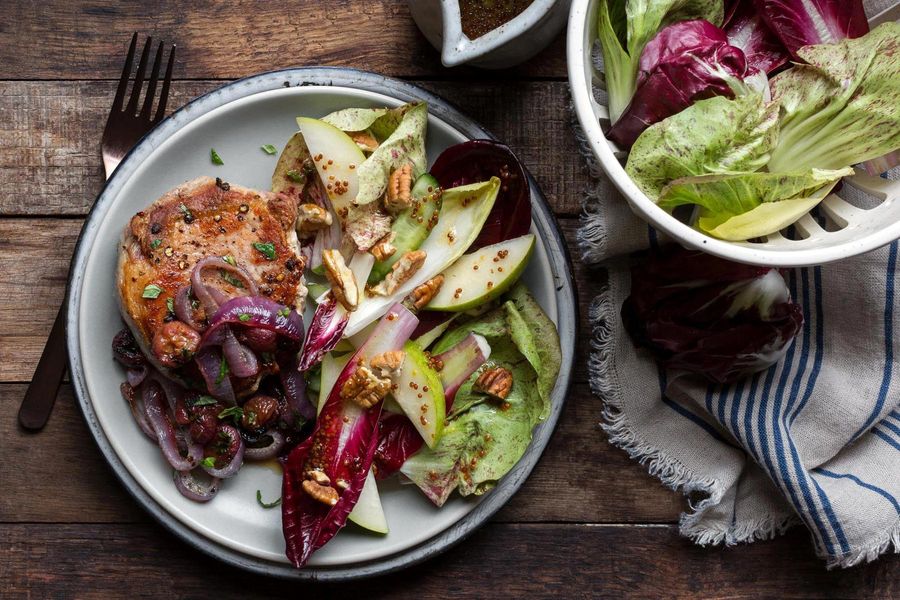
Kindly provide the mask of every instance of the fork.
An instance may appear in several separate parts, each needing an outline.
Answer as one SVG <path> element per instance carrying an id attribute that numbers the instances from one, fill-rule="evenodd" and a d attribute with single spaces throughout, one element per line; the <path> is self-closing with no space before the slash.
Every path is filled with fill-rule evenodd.
<path id="1" fill-rule="evenodd" d="M 161 40 L 158 45 L 140 112 L 137 111 L 152 45 L 152 37 L 148 37 L 144 44 L 134 79 L 134 83 L 127 105 L 123 105 L 134 61 L 138 36 L 135 32 L 132 38 L 111 110 L 102 136 L 101 147 L 104 168 L 107 180 L 132 146 L 162 120 L 165 114 L 175 55 L 175 45 L 171 46 L 157 110 L 152 114 L 152 109 L 162 63 L 164 44 Z M 52 410 L 67 364 L 67 355 L 65 335 L 65 303 L 60 308 L 36 369 L 18 412 L 19 424 L 28 431 L 39 431 L 44 427 Z"/>

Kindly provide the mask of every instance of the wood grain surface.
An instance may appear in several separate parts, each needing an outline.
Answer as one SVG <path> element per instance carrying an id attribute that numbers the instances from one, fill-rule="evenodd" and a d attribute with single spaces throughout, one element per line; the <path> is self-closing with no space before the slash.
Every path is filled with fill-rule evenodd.
<path id="1" fill-rule="evenodd" d="M 562 35 L 530 63 L 498 73 L 466 67 L 447 70 L 411 20 L 406 3 L 398 0 L 194 1 L 55 1 L 6 0 L 0 3 L 0 262 L 0 508 L 0 598 L 85 598 L 152 597 L 237 598 L 290 596 L 424 598 L 544 597 L 883 598 L 900 597 L 900 561 L 895 555 L 850 570 L 828 571 L 814 555 L 807 533 L 799 528 L 776 540 L 727 549 L 697 547 L 677 535 L 677 521 L 686 501 L 648 476 L 645 469 L 608 444 L 598 424 L 601 401 L 591 394 L 584 365 L 589 347 L 587 323 L 583 323 L 573 385 L 556 432 L 544 456 L 520 492 L 483 529 L 445 555 L 391 576 L 346 585 L 302 585 L 252 576 L 225 567 L 180 542 L 149 518 L 120 486 L 95 446 L 67 384 L 47 427 L 40 435 L 25 433 L 15 422 L 16 411 L 64 292 L 70 257 L 83 220 L 103 183 L 99 142 L 128 39 L 134 30 L 178 44 L 177 78 L 169 105 L 172 110 L 229 79 L 283 67 L 310 65 L 352 66 L 406 79 L 450 100 L 511 146 L 534 174 L 553 207 L 574 256 L 581 193 L 589 183 L 573 139 Z M 575 270 L 583 319 L 604 276 L 576 263 Z"/>

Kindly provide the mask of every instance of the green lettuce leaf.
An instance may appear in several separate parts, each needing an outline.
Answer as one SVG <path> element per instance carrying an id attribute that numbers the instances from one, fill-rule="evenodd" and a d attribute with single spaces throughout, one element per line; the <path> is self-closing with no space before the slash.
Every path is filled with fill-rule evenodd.
<path id="1" fill-rule="evenodd" d="M 843 40 L 838 43 L 802 47 L 798 53 L 809 65 L 797 65 L 773 78 L 771 84 L 773 99 L 781 103 L 780 138 L 768 165 L 770 171 L 792 171 L 812 168 L 835 169 L 877 158 L 900 148 L 900 23 L 887 22 L 860 38 Z"/>
<path id="2" fill-rule="evenodd" d="M 704 19 L 716 25 L 721 25 L 724 17 L 724 6 L 722 0 L 601 0 L 598 11 L 598 36 L 600 40 L 604 59 L 604 72 L 609 100 L 610 119 L 615 122 L 627 107 L 634 93 L 640 57 L 645 46 L 662 27 L 675 22 L 692 19 Z"/>
<path id="3" fill-rule="evenodd" d="M 642 191 L 654 200 L 658 198 L 664 186 L 676 179 L 707 174 L 736 174 L 756 171 L 765 166 L 778 138 L 778 106 L 775 102 L 767 105 L 760 94 L 747 94 L 731 99 L 721 96 L 699 101 L 681 112 L 651 126 L 643 132 L 632 147 L 626 166 L 626 171 Z"/>
<path id="4" fill-rule="evenodd" d="M 423 102 L 405 105 L 396 110 L 403 109 L 399 123 L 377 148 L 357 169 L 359 184 L 359 189 L 355 203 L 361 205 L 375 202 L 384 194 L 391 171 L 406 163 L 413 164 L 413 179 L 426 172 L 427 162 L 425 150 L 425 141 L 427 122 L 427 105 Z"/>
<path id="5" fill-rule="evenodd" d="M 513 373 L 514 383 L 506 401 L 501 404 L 471 389 L 479 370 L 458 391 L 440 442 L 434 449 L 424 448 L 403 465 L 401 472 L 418 485 L 435 504 L 442 505 L 455 488 L 464 496 L 484 494 L 518 462 L 531 442 L 533 428 L 549 414 L 550 400 L 549 396 L 559 371 L 558 337 L 555 327 L 522 285 L 510 291 L 503 305 L 458 327 L 444 335 L 435 347 L 435 353 L 450 347 L 470 333 L 475 332 L 485 336 L 492 348 L 491 357 L 484 369 L 502 365 Z"/>
<path id="6" fill-rule="evenodd" d="M 812 170 L 787 173 L 760 172 L 732 175 L 706 175 L 677 179 L 663 189 L 657 203 L 667 211 L 683 205 L 695 205 L 700 207 L 697 225 L 704 232 L 727 240 L 743 240 L 770 234 L 793 223 L 825 197 L 842 177 L 852 175 L 852 167 L 839 170 Z M 802 206 L 807 206 L 806 210 L 797 213 Z"/>
<path id="7" fill-rule="evenodd" d="M 411 105 L 407 104 L 392 109 L 384 108 L 374 108 L 370 109 L 358 108 L 349 108 L 331 113 L 321 119 L 345 132 L 352 132 L 369 131 L 376 139 L 380 143 L 387 139 L 397 128 Z"/>

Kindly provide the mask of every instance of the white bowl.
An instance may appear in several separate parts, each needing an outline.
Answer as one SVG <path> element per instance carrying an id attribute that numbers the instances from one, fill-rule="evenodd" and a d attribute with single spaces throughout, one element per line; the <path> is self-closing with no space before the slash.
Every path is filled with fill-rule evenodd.
<path id="1" fill-rule="evenodd" d="M 576 115 L 594 154 L 607 175 L 624 196 L 634 213 L 663 233 L 687 247 L 698 249 L 726 259 L 748 264 L 784 267 L 822 264 L 865 253 L 900 238 L 900 182 L 867 175 L 858 171 L 856 175 L 845 179 L 842 192 L 828 196 L 819 206 L 820 222 L 811 213 L 804 216 L 794 224 L 795 234 L 789 237 L 786 231 L 778 232 L 759 242 L 729 242 L 710 237 L 674 217 L 659 207 L 638 188 L 625 171 L 623 164 L 626 154 L 606 138 L 603 129 L 609 126 L 608 109 L 594 98 L 593 87 L 601 81 L 591 59 L 592 48 L 597 38 L 597 11 L 600 0 L 573 0 L 569 17 L 567 47 L 568 75 Z"/>

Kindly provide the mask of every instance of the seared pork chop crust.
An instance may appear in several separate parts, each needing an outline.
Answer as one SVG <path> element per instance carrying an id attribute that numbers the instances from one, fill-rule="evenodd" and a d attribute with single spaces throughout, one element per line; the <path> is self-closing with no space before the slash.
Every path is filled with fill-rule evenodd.
<path id="1" fill-rule="evenodd" d="M 119 255 L 118 288 L 123 314 L 145 350 L 153 348 L 154 335 L 163 334 L 163 326 L 175 318 L 170 309 L 179 288 L 190 284 L 191 273 L 197 262 L 207 257 L 226 257 L 247 271 L 259 287 L 259 294 L 285 305 L 301 310 L 306 290 L 302 283 L 304 261 L 300 255 L 294 225 L 297 209 L 295 203 L 284 195 L 250 189 L 201 176 L 167 193 L 145 210 L 136 214 L 125 229 Z M 216 286 L 229 295 L 247 294 L 238 280 L 214 269 L 204 269 L 204 281 Z M 201 321 L 202 309 L 197 309 Z"/>

